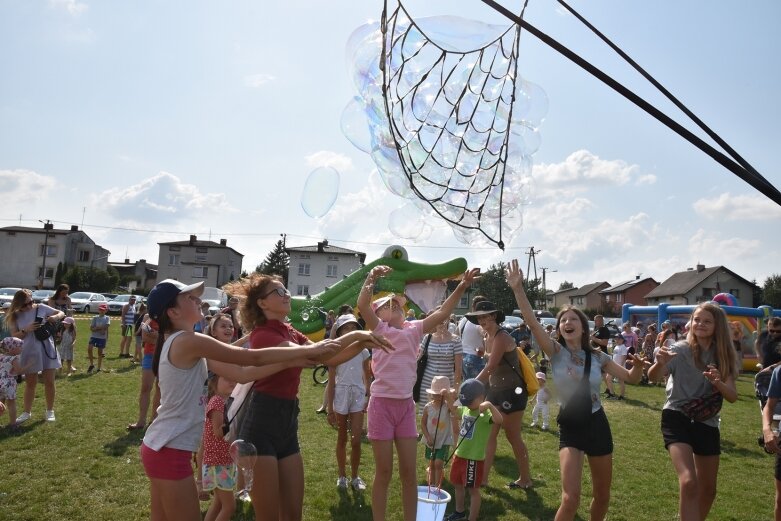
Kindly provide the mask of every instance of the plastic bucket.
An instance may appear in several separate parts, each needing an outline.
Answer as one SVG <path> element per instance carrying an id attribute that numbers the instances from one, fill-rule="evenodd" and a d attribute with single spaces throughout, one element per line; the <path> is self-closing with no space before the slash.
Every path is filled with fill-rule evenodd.
<path id="1" fill-rule="evenodd" d="M 451 498 L 450 494 L 444 490 L 426 486 L 417 486 L 417 493 L 418 498 L 417 505 L 417 512 L 416 521 L 442 521 L 447 505 Z"/>

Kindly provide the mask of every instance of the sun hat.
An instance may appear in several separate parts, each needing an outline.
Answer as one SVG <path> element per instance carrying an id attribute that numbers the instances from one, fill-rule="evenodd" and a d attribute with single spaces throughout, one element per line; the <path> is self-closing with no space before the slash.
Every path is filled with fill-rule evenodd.
<path id="1" fill-rule="evenodd" d="M 0 342 L 0 352 L 7 353 L 16 348 L 21 348 L 24 343 L 22 339 L 14 337 L 5 337 Z"/>
<path id="2" fill-rule="evenodd" d="M 542 372 L 537 372 L 535 375 L 536 378 L 541 380 L 546 381 L 547 379 L 546 374 Z"/>
<path id="3" fill-rule="evenodd" d="M 193 293 L 199 296 L 203 293 L 204 285 L 204 281 L 189 285 L 186 285 L 176 280 L 171 279 L 167 279 L 158 283 L 150 292 L 147 299 L 147 306 L 150 317 L 157 320 L 169 304 L 181 293 Z"/>
<path id="4" fill-rule="evenodd" d="M 341 327 L 349 323 L 354 323 L 358 326 L 360 330 L 361 326 L 356 317 L 352 314 L 343 314 L 345 315 L 340 315 L 337 319 L 335 323 L 335 331 L 338 336 L 339 331 Z"/>
<path id="5" fill-rule="evenodd" d="M 378 298 L 372 302 L 372 310 L 375 311 L 387 303 L 392 299 L 398 304 L 399 308 L 403 308 L 407 301 L 403 295 L 390 294 L 383 297 Z"/>
<path id="6" fill-rule="evenodd" d="M 487 300 L 478 303 L 475 307 L 474 311 L 465 314 L 465 317 L 474 324 L 478 324 L 477 317 L 493 313 L 496 313 L 496 323 L 501 324 L 505 319 L 505 314 L 497 309 L 496 305 L 492 302 Z"/>
<path id="7" fill-rule="evenodd" d="M 62 322 L 66 324 L 74 324 L 74 322 L 75 322 L 73 317 L 65 317 Z"/>
<path id="8" fill-rule="evenodd" d="M 430 388 L 426 389 L 426 393 L 433 395 L 439 395 L 444 390 L 451 392 L 455 392 L 455 389 L 450 387 L 450 379 L 446 376 L 436 376 L 431 380 Z"/>
<path id="9" fill-rule="evenodd" d="M 472 378 L 464 381 L 461 385 L 459 391 L 459 400 L 462 405 L 468 406 L 477 398 L 481 396 L 485 396 L 485 387 L 483 383 L 476 379 Z"/>

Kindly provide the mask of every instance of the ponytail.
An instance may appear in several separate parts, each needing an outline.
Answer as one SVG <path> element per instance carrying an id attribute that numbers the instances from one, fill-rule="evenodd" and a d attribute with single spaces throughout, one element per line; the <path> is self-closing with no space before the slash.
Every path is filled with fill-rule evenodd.
<path id="1" fill-rule="evenodd" d="M 158 326 L 158 336 L 153 357 L 153 374 L 158 377 L 159 364 L 163 346 L 165 342 L 165 335 L 169 332 L 171 325 L 170 319 L 167 314 L 167 307 L 160 315 L 157 320 Z"/>

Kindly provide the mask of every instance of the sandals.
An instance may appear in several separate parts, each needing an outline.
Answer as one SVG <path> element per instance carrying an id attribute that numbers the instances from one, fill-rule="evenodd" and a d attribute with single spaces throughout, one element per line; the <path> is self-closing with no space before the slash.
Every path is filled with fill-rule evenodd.
<path id="1" fill-rule="evenodd" d="M 533 487 L 533 483 L 531 481 L 526 484 L 522 485 L 514 481 L 507 483 L 506 487 L 510 489 L 520 489 L 527 490 L 532 488 Z"/>

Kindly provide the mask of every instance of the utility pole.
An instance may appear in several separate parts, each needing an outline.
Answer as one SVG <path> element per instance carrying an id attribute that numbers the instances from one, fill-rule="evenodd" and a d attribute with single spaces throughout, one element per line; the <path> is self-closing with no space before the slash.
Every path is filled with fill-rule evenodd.
<path id="1" fill-rule="evenodd" d="M 530 269 L 533 264 L 534 270 L 535 275 L 534 280 L 538 280 L 536 261 L 536 254 L 541 253 L 542 250 L 535 250 L 533 246 L 530 246 L 528 253 L 527 251 L 528 258 L 526 274 L 526 283 L 528 284 L 530 273 Z"/>
<path id="2" fill-rule="evenodd" d="M 46 259 L 48 251 L 48 240 L 49 230 L 53 230 L 53 225 L 50 220 L 44 221 L 40 220 L 38 221 L 44 224 L 44 231 L 45 237 L 42 254 L 43 258 L 40 279 L 39 277 L 38 289 L 42 289 L 44 284 L 46 272 Z"/>
<path id="3" fill-rule="evenodd" d="M 547 299 L 546 278 L 546 274 L 548 271 L 553 272 L 557 272 L 557 270 L 546 267 L 541 267 L 542 275 L 542 287 L 544 298 L 544 303 L 543 305 L 544 309 L 547 309 Z"/>

